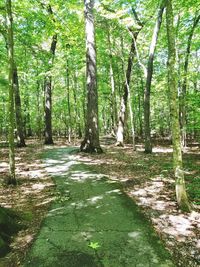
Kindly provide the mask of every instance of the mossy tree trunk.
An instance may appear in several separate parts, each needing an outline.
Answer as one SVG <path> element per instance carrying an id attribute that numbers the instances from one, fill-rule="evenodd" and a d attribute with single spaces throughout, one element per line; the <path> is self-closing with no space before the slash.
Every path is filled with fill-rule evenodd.
<path id="1" fill-rule="evenodd" d="M 86 122 L 85 137 L 81 144 L 80 151 L 92 153 L 92 152 L 99 153 L 103 152 L 101 146 L 100 148 L 99 136 L 98 113 L 98 93 L 97 88 L 96 65 L 96 57 L 95 36 L 94 19 L 93 14 L 94 0 L 84 0 L 85 8 L 85 20 L 86 42 L 86 68 L 87 90 L 87 107 Z"/>
<path id="2" fill-rule="evenodd" d="M 168 83 L 170 99 L 170 104 L 171 126 L 173 146 L 173 157 L 174 171 L 176 182 L 176 196 L 178 204 L 181 210 L 186 211 L 190 211 L 191 208 L 188 199 L 185 186 L 184 173 L 182 163 L 182 157 L 181 136 L 179 120 L 179 110 L 178 99 L 176 70 L 175 65 L 176 61 L 175 44 L 175 34 L 173 22 L 174 20 L 173 13 L 172 4 L 171 0 L 167 0 L 166 11 L 167 38 L 168 42 Z"/>
<path id="3" fill-rule="evenodd" d="M 6 7 L 7 15 L 6 19 L 7 25 L 7 30 L 8 38 L 7 36 L 8 48 L 8 68 L 9 72 L 8 76 L 9 86 L 9 99 L 8 103 L 9 121 L 9 172 L 10 174 L 7 182 L 10 184 L 16 184 L 15 169 L 15 159 L 14 138 L 14 88 L 14 53 L 13 32 L 13 24 L 12 11 L 12 7 L 11 0 L 6 0 Z"/>

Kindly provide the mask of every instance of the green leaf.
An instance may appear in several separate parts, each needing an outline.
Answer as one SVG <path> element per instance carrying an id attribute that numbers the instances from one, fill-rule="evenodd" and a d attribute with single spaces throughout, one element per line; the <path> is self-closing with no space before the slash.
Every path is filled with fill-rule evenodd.
<path id="1" fill-rule="evenodd" d="M 90 244 L 88 246 L 93 249 L 96 250 L 100 247 L 101 247 L 98 242 L 90 242 Z"/>

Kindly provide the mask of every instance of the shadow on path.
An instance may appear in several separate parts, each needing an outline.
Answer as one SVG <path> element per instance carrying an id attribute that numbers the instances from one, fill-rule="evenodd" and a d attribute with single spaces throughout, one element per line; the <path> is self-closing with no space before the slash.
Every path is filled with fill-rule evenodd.
<path id="1" fill-rule="evenodd" d="M 40 231 L 27 256 L 24 267 L 30 266 L 35 267 L 45 266 L 46 267 L 56 266 L 65 267 L 166 267 L 175 266 L 170 262 L 170 257 L 160 241 L 155 235 L 150 225 L 138 210 L 137 205 L 122 192 L 119 184 L 109 180 L 102 175 L 92 172 L 92 168 L 79 162 L 77 155 L 77 149 L 71 148 L 51 149 L 44 153 L 44 161 L 46 170 L 53 178 L 57 187 L 57 196 L 48 214 L 43 223 Z"/>

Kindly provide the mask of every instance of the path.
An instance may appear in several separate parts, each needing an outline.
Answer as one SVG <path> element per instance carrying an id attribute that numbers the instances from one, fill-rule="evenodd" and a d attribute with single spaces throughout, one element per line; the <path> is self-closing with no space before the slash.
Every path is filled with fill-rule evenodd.
<path id="1" fill-rule="evenodd" d="M 52 175 L 57 187 L 57 197 L 43 223 L 40 231 L 26 259 L 24 267 L 32 266 L 59 267 L 168 267 L 173 266 L 169 259 L 168 253 L 152 231 L 151 227 L 140 213 L 133 201 L 126 196 L 120 189 L 120 185 L 101 176 L 93 172 L 91 167 L 79 162 L 77 158 L 77 150 L 73 148 L 60 148 L 47 151 L 44 155 L 44 159 L 47 172 Z"/>

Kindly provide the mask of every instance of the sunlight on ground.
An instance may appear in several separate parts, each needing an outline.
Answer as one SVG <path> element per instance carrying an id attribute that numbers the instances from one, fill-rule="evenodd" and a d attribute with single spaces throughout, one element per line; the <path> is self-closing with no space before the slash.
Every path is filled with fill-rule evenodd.
<path id="1" fill-rule="evenodd" d="M 170 201 L 166 201 L 166 197 L 164 191 L 165 184 L 166 180 L 159 177 L 155 177 L 157 178 L 152 179 L 152 181 L 148 182 L 145 183 L 143 189 L 139 186 L 135 186 L 133 190 L 129 192 L 132 196 L 136 196 L 139 199 L 140 205 L 148 206 L 153 208 L 154 210 L 163 211 L 168 208 L 171 207 L 171 208 L 176 206 L 174 202 Z M 174 181 L 172 180 L 167 179 L 168 184 L 169 183 L 174 183 Z M 163 197 L 163 200 L 159 199 Z"/>
<path id="2" fill-rule="evenodd" d="M 51 159 L 49 163 L 49 159 L 47 159 L 46 161 L 45 159 L 45 162 L 44 166 L 47 172 L 53 175 L 57 175 L 61 176 L 66 175 L 66 173 L 69 169 L 72 166 L 76 164 L 78 164 L 78 162 L 76 161 L 68 161 L 70 162 L 63 161 L 59 161 L 59 164 L 51 163 Z"/>
<path id="3" fill-rule="evenodd" d="M 89 172 L 85 171 L 87 172 L 77 171 L 73 171 L 72 175 L 71 173 L 69 179 L 72 180 L 80 182 L 84 182 L 87 179 L 97 180 L 101 180 L 101 179 L 106 176 L 102 174 L 92 173 L 88 171 Z"/>
<path id="4" fill-rule="evenodd" d="M 147 209 L 151 212 L 150 216 L 154 226 L 156 228 L 157 232 L 167 236 L 168 239 L 172 238 L 179 242 L 192 242 L 194 247 L 196 247 L 195 254 L 200 247 L 199 231 L 196 230 L 200 228 L 200 213 L 193 211 L 189 214 L 177 213 L 177 204 L 174 195 L 174 201 L 173 199 L 174 191 L 172 191 L 174 186 L 174 182 L 171 178 L 156 177 L 151 181 L 144 183 L 142 187 L 136 185 L 133 190 L 129 190 L 129 194 L 134 197 L 138 204 Z M 170 246 L 176 244 L 169 242 Z"/>
<path id="5" fill-rule="evenodd" d="M 173 152 L 173 148 L 169 148 L 168 146 L 168 148 L 164 147 L 157 147 L 159 146 L 153 148 L 153 153 L 172 153 Z"/>

